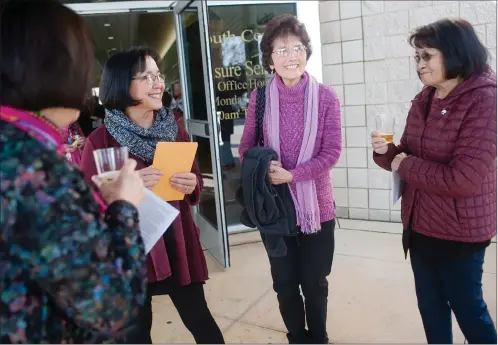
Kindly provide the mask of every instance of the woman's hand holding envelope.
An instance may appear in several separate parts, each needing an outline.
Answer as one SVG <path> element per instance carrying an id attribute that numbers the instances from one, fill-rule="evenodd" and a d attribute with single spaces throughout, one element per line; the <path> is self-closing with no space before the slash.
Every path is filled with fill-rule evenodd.
<path id="1" fill-rule="evenodd" d="M 176 201 L 184 199 L 185 195 L 189 195 L 193 193 L 197 185 L 197 176 L 190 172 L 192 168 L 198 146 L 198 142 L 157 142 L 153 163 L 154 167 L 164 172 L 162 177 L 152 190 L 155 194 L 167 201 Z"/>
<path id="2" fill-rule="evenodd" d="M 194 191 L 197 184 L 197 176 L 193 173 L 176 173 L 171 177 L 170 182 L 173 187 L 179 191 L 185 194 L 190 194 Z"/>
<path id="3" fill-rule="evenodd" d="M 164 173 L 160 170 L 152 168 L 152 166 L 139 170 L 138 172 L 143 181 L 146 188 L 151 189 L 159 182 L 159 180 Z"/>

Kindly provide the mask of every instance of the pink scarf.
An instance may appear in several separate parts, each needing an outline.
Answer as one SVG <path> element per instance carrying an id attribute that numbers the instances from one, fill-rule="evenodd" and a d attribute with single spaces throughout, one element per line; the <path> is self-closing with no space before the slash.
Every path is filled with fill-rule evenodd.
<path id="1" fill-rule="evenodd" d="M 319 207 L 316 192 L 316 186 L 314 180 L 296 182 L 296 195 L 290 190 L 296 210 L 297 220 L 302 232 L 307 234 L 316 232 L 321 229 Z M 305 103 L 304 107 L 305 115 L 305 125 L 301 147 L 297 165 L 303 164 L 312 158 L 315 146 L 318 127 L 318 101 L 319 83 L 310 75 L 305 90 Z M 269 83 L 266 88 L 266 100 L 265 119 L 269 138 L 268 142 L 269 146 L 277 153 L 280 159 L 280 152 L 279 119 L 280 115 L 279 106 L 279 92 L 277 84 L 276 75 Z"/>

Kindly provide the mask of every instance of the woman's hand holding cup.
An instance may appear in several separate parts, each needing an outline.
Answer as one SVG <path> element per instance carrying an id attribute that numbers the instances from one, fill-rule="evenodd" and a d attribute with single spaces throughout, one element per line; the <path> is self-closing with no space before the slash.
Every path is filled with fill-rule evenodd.
<path id="1" fill-rule="evenodd" d="M 385 138 L 382 137 L 375 131 L 371 133 L 371 144 L 373 148 L 376 153 L 382 155 L 387 153 L 388 149 L 388 145 L 389 145 Z"/>
<path id="2" fill-rule="evenodd" d="M 75 140 L 77 143 L 77 147 L 79 148 L 83 148 L 85 141 L 85 137 L 83 136 L 77 136 L 76 135 Z"/>
<path id="3" fill-rule="evenodd" d="M 76 148 L 72 145 L 68 144 L 64 144 L 63 146 L 66 153 L 72 153 L 76 151 Z"/>
<path id="4" fill-rule="evenodd" d="M 144 197 L 144 184 L 142 178 L 140 177 L 139 172 L 135 170 L 137 164 L 135 160 L 128 159 L 117 175 L 116 179 L 110 179 L 97 175 L 92 177 L 92 180 L 100 191 L 105 201 L 109 204 L 118 200 L 123 200 L 129 202 L 137 208 Z"/>

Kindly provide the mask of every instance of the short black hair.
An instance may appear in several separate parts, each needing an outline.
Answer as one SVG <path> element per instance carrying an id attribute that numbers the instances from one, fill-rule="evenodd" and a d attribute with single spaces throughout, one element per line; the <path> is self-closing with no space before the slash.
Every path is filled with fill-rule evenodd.
<path id="1" fill-rule="evenodd" d="M 467 79 L 474 74 L 486 73 L 489 69 L 488 60 L 489 55 L 488 51 L 479 39 L 472 25 L 467 21 L 463 19 L 442 19 L 431 24 L 417 28 L 413 34 L 409 37 L 409 44 L 414 48 L 434 48 L 442 52 L 445 70 L 445 78 L 448 79 L 460 78 Z"/>
<path id="2" fill-rule="evenodd" d="M 93 68 L 94 63 L 93 46 L 83 18 L 57 0 L 12 0 L 2 2 L 0 12 L 0 103 L 16 108 L 32 111 L 55 107 L 82 109 L 91 93 L 91 87 L 94 79 Z"/>
<path id="3" fill-rule="evenodd" d="M 129 107 L 138 105 L 142 101 L 133 99 L 130 94 L 130 86 L 132 79 L 138 73 L 144 72 L 146 68 L 146 58 L 150 55 L 159 66 L 160 57 L 151 47 L 142 46 L 140 47 L 134 47 L 124 52 L 118 52 L 108 59 L 104 67 L 101 79 L 99 91 L 99 96 L 103 106 L 108 109 L 118 109 L 123 111 Z"/>
<path id="4" fill-rule="evenodd" d="M 262 64 L 266 71 L 273 72 L 269 66 L 273 64 L 272 53 L 274 49 L 273 45 L 276 40 L 291 35 L 297 36 L 306 49 L 307 57 L 307 61 L 311 57 L 312 51 L 311 40 L 303 23 L 300 22 L 294 15 L 288 14 L 283 14 L 273 18 L 266 24 L 260 46 L 262 54 Z"/>

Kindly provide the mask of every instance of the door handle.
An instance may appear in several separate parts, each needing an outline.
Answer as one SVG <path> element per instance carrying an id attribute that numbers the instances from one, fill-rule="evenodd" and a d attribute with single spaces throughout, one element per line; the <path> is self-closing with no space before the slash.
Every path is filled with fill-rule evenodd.
<path id="1" fill-rule="evenodd" d="M 222 132 L 221 131 L 221 117 L 223 113 L 222 111 L 218 111 L 216 112 L 217 116 L 217 121 L 218 127 L 217 125 L 218 133 Z"/>
<path id="2" fill-rule="evenodd" d="M 209 123 L 205 123 L 204 121 L 200 122 L 196 121 L 187 120 L 187 124 L 189 133 L 192 135 L 194 135 L 208 137 L 210 136 Z"/>
<path id="3" fill-rule="evenodd" d="M 216 118 L 217 120 L 217 127 L 218 141 L 220 146 L 223 146 L 223 140 L 221 130 L 221 117 L 223 113 L 222 111 L 218 111 L 216 112 L 217 116 Z"/>

